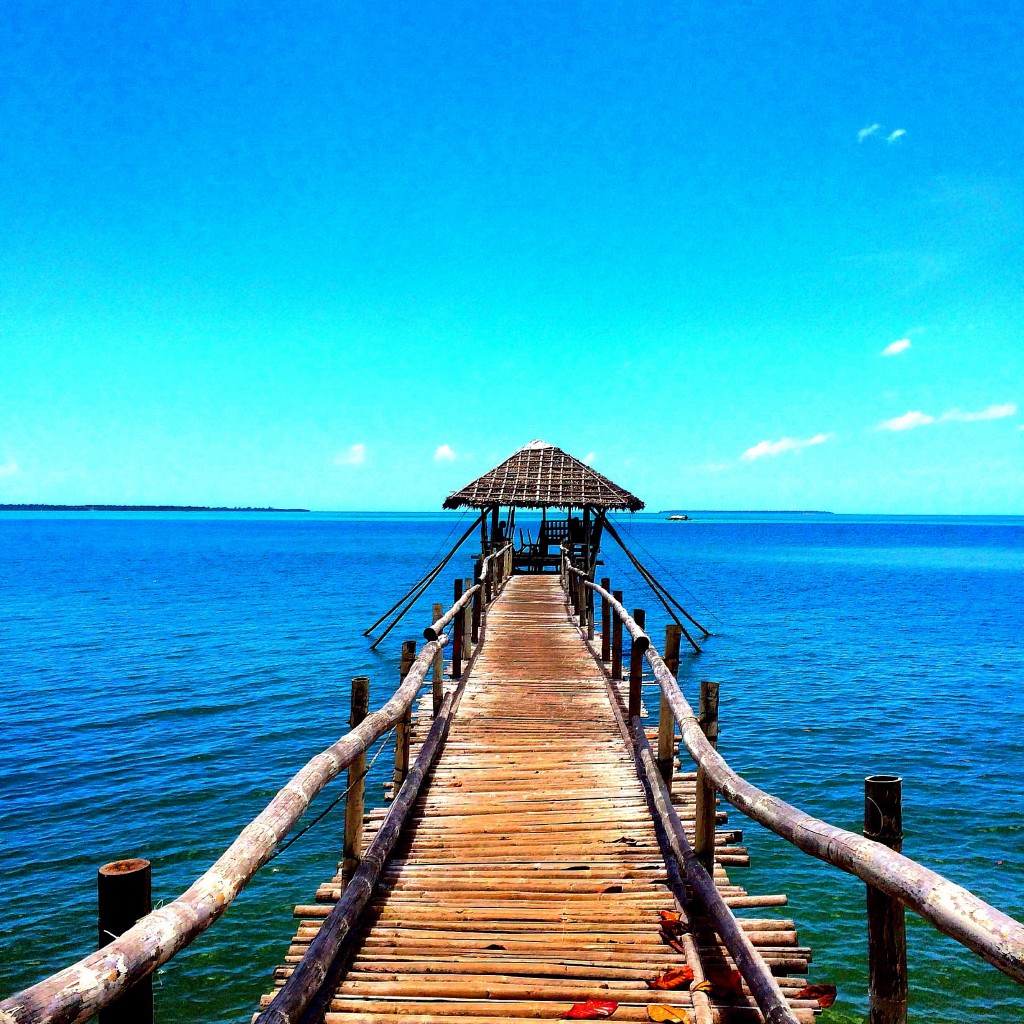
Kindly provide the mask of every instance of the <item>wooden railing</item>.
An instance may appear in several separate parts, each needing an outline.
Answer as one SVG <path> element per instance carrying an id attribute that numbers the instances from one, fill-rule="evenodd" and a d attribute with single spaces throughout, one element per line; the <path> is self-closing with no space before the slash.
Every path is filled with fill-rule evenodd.
<path id="1" fill-rule="evenodd" d="M 428 641 L 415 657 L 403 663 L 400 685 L 380 710 L 369 714 L 336 742 L 314 757 L 281 789 L 258 816 L 249 823 L 217 861 L 178 898 L 147 915 L 104 947 L 0 1003 L 0 1024 L 76 1024 L 90 1019 L 187 947 L 225 912 L 239 893 L 272 855 L 325 786 L 364 757 L 369 746 L 395 726 L 401 733 L 415 699 L 433 668 L 436 715 L 444 703 L 439 697 L 444 647 L 452 640 L 452 675 L 458 680 L 472 644 L 478 642 L 482 613 L 502 588 L 511 571 L 511 544 L 478 561 L 476 576 L 481 580 L 462 591 L 452 607 L 424 631 Z M 396 738 L 396 783 L 410 774 L 408 764 L 408 732 Z M 403 745 L 406 762 L 399 772 Z"/>
<path id="2" fill-rule="evenodd" d="M 646 660 L 662 693 L 662 719 L 658 734 L 671 736 L 677 723 L 682 742 L 698 769 L 698 819 L 702 816 L 700 793 L 702 783 L 711 790 L 712 799 L 703 801 L 703 820 L 695 823 L 698 844 L 710 821 L 713 836 L 714 790 L 736 809 L 787 840 L 799 849 L 864 881 L 869 887 L 894 899 L 976 953 L 1017 982 L 1024 984 L 1024 926 L 971 893 L 915 861 L 872 839 L 858 835 L 818 819 L 749 783 L 731 768 L 705 733 L 706 721 L 697 716 L 683 694 L 673 673 L 652 644 L 641 623 L 632 617 L 604 580 L 599 586 L 585 572 L 563 559 L 562 578 L 571 608 L 579 618 L 580 629 L 594 635 L 594 596 L 600 597 L 604 626 L 600 653 L 594 655 L 612 664 L 611 676 L 621 678 L 623 628 L 630 637 L 633 662 Z M 639 709 L 641 677 L 634 664 L 631 664 L 630 710 Z M 700 858 L 683 856 L 684 865 L 696 889 L 690 869 Z M 636 717 L 634 731 L 644 747 L 648 745 Z M 743 974 L 757 999 L 756 980 Z M 615 618 L 611 638 L 607 636 L 609 618 Z M 664 772 L 656 773 L 664 788 Z"/>

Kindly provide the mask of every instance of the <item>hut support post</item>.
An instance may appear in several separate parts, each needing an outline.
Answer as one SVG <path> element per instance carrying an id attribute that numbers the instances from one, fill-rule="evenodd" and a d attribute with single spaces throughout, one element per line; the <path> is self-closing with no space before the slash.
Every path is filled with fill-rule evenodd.
<path id="1" fill-rule="evenodd" d="M 708 872 L 712 874 L 714 867 L 715 820 L 716 816 L 716 791 L 713 783 L 702 768 L 698 766 L 696 783 L 695 834 L 694 851 L 696 856 Z M 719 684 L 702 679 L 700 686 L 698 724 L 711 745 L 716 747 L 719 733 Z"/>
<path id="2" fill-rule="evenodd" d="M 610 634 L 611 620 L 611 612 L 610 605 L 606 598 L 602 595 L 601 602 L 602 623 L 601 628 L 601 657 L 603 662 L 609 662 L 611 655 L 611 638 Z M 600 586 L 605 592 L 610 592 L 610 578 L 602 578 Z"/>
<path id="3" fill-rule="evenodd" d="M 657 766 L 671 796 L 674 769 L 675 739 L 675 718 L 665 694 L 661 691 L 660 698 Z M 678 670 L 680 645 L 682 631 L 678 624 L 671 623 L 666 626 L 666 633 L 663 659 L 670 673 L 676 677 Z"/>
<path id="4" fill-rule="evenodd" d="M 457 613 L 452 620 L 452 665 L 451 674 L 453 679 L 459 679 L 462 674 L 462 637 L 463 617 Z M 463 589 L 463 581 L 460 577 L 454 580 L 454 604 L 461 600 Z"/>
<path id="5" fill-rule="evenodd" d="M 870 1001 L 869 1024 L 906 1024 L 908 1011 L 907 951 L 904 906 L 896 899 L 869 885 L 867 889 L 867 910 Z M 902 853 L 902 778 L 890 775 L 878 775 L 865 778 L 864 836 Z"/>
<path id="6" fill-rule="evenodd" d="M 595 621 L 594 623 L 595 610 L 594 591 L 588 587 L 585 587 L 585 596 L 587 616 L 587 636 L 588 640 L 593 641 L 595 637 Z"/>
<path id="7" fill-rule="evenodd" d="M 406 777 L 409 769 L 410 737 L 412 722 L 412 704 L 396 725 L 395 740 L 395 765 L 393 775 L 393 782 L 396 792 L 400 788 Z M 410 670 L 416 658 L 416 644 L 415 640 L 403 641 L 400 665 L 400 681 L 404 681 Z"/>
<path id="8" fill-rule="evenodd" d="M 98 948 L 102 949 L 152 910 L 150 861 L 143 859 L 126 859 L 105 864 L 99 869 L 97 882 L 98 900 Z M 127 992 L 97 1016 L 101 1024 L 153 1024 L 154 1016 L 152 974 L 130 987 Z"/>
<path id="9" fill-rule="evenodd" d="M 353 760 L 348 769 L 348 792 L 345 809 L 342 873 L 342 892 L 347 885 L 361 861 L 365 797 L 366 754 L 365 750 Z M 356 728 L 368 715 L 369 676 L 356 676 L 351 681 L 351 703 L 350 728 Z"/>
<path id="10" fill-rule="evenodd" d="M 435 718 L 440 710 L 444 695 L 443 654 L 443 649 L 439 646 L 433 658 L 432 669 L 432 714 Z M 443 604 L 435 603 L 432 608 L 432 621 L 437 622 L 444 614 Z"/>
<path id="11" fill-rule="evenodd" d="M 641 715 L 644 654 L 647 645 L 634 639 L 631 643 L 628 710 L 630 720 Z M 642 631 L 645 627 L 645 610 L 636 608 L 633 613 L 633 619 Z"/>
<path id="12" fill-rule="evenodd" d="M 622 620 L 616 614 L 612 627 L 612 658 L 611 679 L 616 680 L 622 680 L 622 655 L 623 627 Z M 623 597 L 623 591 L 615 590 L 612 597 L 621 604 Z"/>

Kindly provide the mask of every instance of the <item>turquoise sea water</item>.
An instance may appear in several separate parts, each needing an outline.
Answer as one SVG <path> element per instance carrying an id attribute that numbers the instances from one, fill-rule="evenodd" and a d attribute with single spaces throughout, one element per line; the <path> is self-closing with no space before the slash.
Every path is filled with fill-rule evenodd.
<path id="1" fill-rule="evenodd" d="M 0 515 L 0 730 L 0 994 L 7 995 L 94 948 L 95 869 L 108 860 L 137 854 L 154 860 L 154 899 L 171 900 L 210 864 L 298 766 L 345 731 L 350 676 L 369 673 L 374 706 L 394 688 L 400 640 L 418 636 L 432 601 L 450 596 L 450 574 L 375 654 L 360 632 L 415 578 L 442 544 L 457 516 L 20 515 Z M 693 703 L 702 676 L 722 683 L 722 751 L 751 781 L 840 826 L 860 829 L 865 774 L 890 771 L 904 776 L 906 852 L 1019 918 L 1024 918 L 1024 694 L 1024 612 L 1024 519 L 705 516 L 681 525 L 644 515 L 618 520 L 624 537 L 714 634 L 699 658 L 684 659 L 680 678 Z M 334 872 L 342 818 L 335 813 L 259 874 L 224 918 L 156 977 L 158 1013 L 164 1023 L 246 1021 L 293 933 L 291 909 Z M 730 872 L 752 892 L 787 892 L 802 942 L 814 947 L 813 980 L 837 982 L 841 997 L 824 1021 L 865 1020 L 866 964 L 862 883 L 810 859 L 734 813 L 745 829 L 753 867 Z M 922 1021 L 1024 1020 L 1024 991 L 955 943 L 910 917 L 911 1014 Z M 651 635 L 660 636 L 666 619 L 622 558 L 608 549 L 606 570 L 631 606 L 647 608 Z M 369 798 L 382 802 L 387 755 L 372 773 Z M 332 785 L 314 806 L 315 813 L 341 789 Z M 469 557 L 451 563 L 468 575 Z"/>

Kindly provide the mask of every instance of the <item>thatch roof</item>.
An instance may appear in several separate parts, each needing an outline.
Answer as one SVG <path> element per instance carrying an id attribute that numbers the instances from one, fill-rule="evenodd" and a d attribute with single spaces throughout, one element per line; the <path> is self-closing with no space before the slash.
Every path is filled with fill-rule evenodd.
<path id="1" fill-rule="evenodd" d="M 600 508 L 637 511 L 645 507 L 643 502 L 584 463 L 556 447 L 540 440 L 535 440 L 518 451 L 495 468 L 448 497 L 442 507 L 450 509 L 466 506 L 481 508 L 496 505 L 539 508 L 544 507 L 581 508 L 588 505 Z"/>

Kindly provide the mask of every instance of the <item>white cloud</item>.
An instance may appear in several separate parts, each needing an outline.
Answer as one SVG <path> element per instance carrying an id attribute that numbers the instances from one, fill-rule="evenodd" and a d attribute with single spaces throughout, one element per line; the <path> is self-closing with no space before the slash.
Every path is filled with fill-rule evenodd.
<path id="1" fill-rule="evenodd" d="M 934 417 L 919 411 L 909 411 L 901 416 L 884 421 L 878 425 L 877 430 L 902 431 L 912 429 L 934 423 Z"/>
<path id="2" fill-rule="evenodd" d="M 447 444 L 441 444 L 435 451 L 433 457 L 435 461 L 443 461 L 452 462 L 456 460 L 457 455 L 453 448 Z"/>
<path id="3" fill-rule="evenodd" d="M 911 347 L 911 342 L 909 338 L 901 338 L 888 345 L 881 353 L 882 356 L 891 356 L 899 354 L 905 351 Z"/>
<path id="4" fill-rule="evenodd" d="M 893 131 L 886 138 L 886 142 L 891 145 L 895 143 L 906 134 L 906 130 L 901 128 Z"/>
<path id="5" fill-rule="evenodd" d="M 875 134 L 883 127 L 877 123 L 871 125 L 858 131 L 857 135 L 859 143 L 864 141 L 867 138 Z"/>
<path id="6" fill-rule="evenodd" d="M 964 412 L 959 409 L 953 409 L 943 414 L 941 419 L 945 421 L 975 422 L 980 421 L 994 420 L 1014 416 L 1017 412 L 1017 405 L 1013 403 L 993 404 L 982 411 L 974 412 Z"/>
<path id="7" fill-rule="evenodd" d="M 340 466 L 357 466 L 361 465 L 365 462 L 366 454 L 366 446 L 362 443 L 354 443 L 346 451 L 336 456 L 334 460 L 334 464 Z"/>
<path id="8" fill-rule="evenodd" d="M 0 478 L 13 475 L 19 472 L 19 466 L 15 461 L 10 460 L 5 464 L 0 466 Z"/>
<path id="9" fill-rule="evenodd" d="M 764 440 L 742 453 L 741 459 L 745 461 L 752 461 L 765 456 L 774 456 L 789 451 L 794 451 L 823 443 L 830 439 L 831 434 L 819 434 L 807 439 L 783 438 L 777 441 Z"/>
<path id="10" fill-rule="evenodd" d="M 582 461 L 587 465 L 592 465 L 596 458 L 596 453 L 591 450 L 585 457 Z"/>

